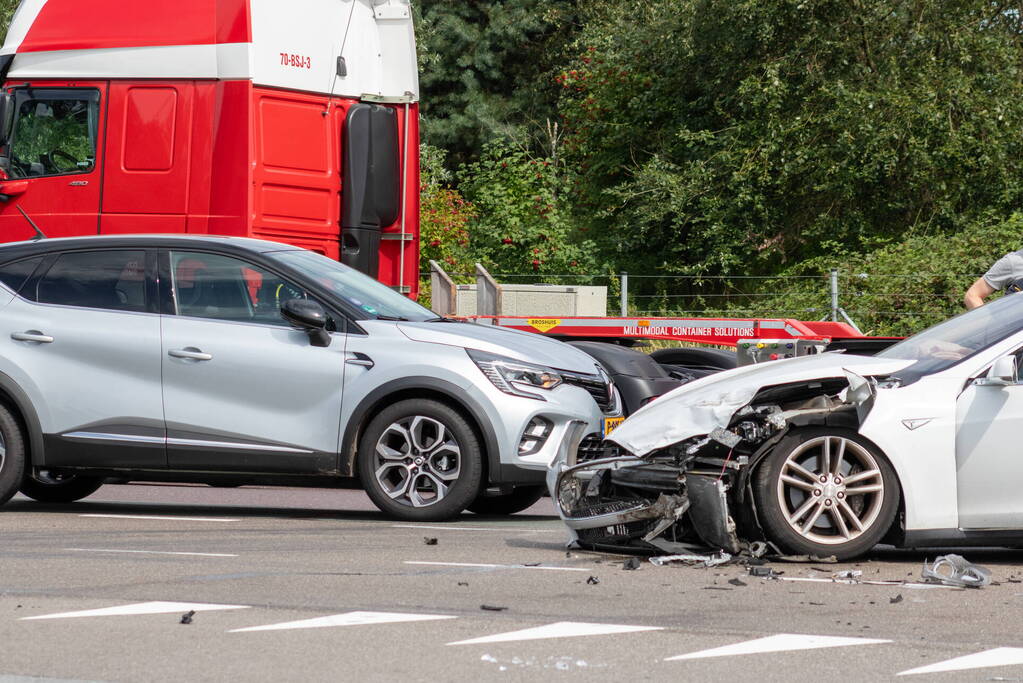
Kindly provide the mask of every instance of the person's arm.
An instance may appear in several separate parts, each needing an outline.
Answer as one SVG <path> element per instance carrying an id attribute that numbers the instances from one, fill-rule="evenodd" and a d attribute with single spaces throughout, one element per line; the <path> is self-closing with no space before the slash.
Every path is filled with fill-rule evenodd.
<path id="1" fill-rule="evenodd" d="M 996 291 L 986 280 L 982 277 L 976 280 L 966 292 L 964 298 L 964 304 L 968 310 L 972 310 L 983 305 L 985 299 Z"/>

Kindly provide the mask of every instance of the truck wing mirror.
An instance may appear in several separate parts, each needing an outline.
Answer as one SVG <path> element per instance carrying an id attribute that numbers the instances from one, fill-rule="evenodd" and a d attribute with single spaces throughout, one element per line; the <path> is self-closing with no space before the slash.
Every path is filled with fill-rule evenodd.
<path id="1" fill-rule="evenodd" d="M 0 146 L 6 145 L 10 140 L 15 109 L 14 96 L 4 91 L 0 96 Z"/>

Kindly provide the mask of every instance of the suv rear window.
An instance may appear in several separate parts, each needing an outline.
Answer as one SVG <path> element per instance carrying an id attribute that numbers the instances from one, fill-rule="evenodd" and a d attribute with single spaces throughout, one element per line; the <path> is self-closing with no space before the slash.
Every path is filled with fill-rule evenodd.
<path id="1" fill-rule="evenodd" d="M 145 280 L 145 251 L 112 250 L 89 252 L 73 252 L 62 254 L 44 276 L 40 278 L 36 287 L 36 302 L 92 308 L 139 312 L 146 311 Z"/>

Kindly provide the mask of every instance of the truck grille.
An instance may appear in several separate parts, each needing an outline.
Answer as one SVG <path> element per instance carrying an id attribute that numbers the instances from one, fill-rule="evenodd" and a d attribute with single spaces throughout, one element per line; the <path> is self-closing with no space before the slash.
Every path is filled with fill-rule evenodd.
<path id="1" fill-rule="evenodd" d="M 611 402 L 611 390 L 610 385 L 597 375 L 576 374 L 559 371 L 562 376 L 564 383 L 581 387 L 588 391 L 602 411 L 606 412 L 610 408 Z"/>

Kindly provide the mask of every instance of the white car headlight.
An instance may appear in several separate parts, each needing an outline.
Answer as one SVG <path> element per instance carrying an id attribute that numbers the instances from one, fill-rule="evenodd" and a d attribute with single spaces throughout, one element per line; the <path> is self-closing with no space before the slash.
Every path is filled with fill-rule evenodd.
<path id="1" fill-rule="evenodd" d="M 487 377 L 500 391 L 513 395 L 544 400 L 543 396 L 527 389 L 551 390 L 563 383 L 563 377 L 554 369 L 472 349 L 466 349 L 469 356 Z"/>

